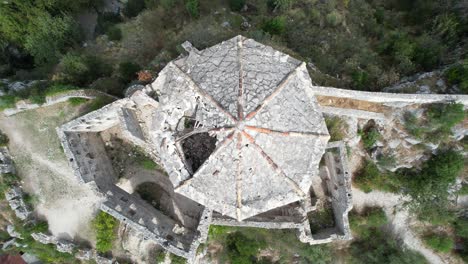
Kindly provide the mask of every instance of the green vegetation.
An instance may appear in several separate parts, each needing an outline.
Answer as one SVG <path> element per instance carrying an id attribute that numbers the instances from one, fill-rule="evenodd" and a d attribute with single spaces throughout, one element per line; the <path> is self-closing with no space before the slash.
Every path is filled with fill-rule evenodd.
<path id="1" fill-rule="evenodd" d="M 187 0 L 185 5 L 186 9 L 191 17 L 196 18 L 200 17 L 199 16 L 199 4 L 198 0 Z"/>
<path id="2" fill-rule="evenodd" d="M 115 26 L 111 26 L 107 32 L 106 30 L 106 35 L 108 36 L 109 40 L 114 41 L 120 41 L 122 38 L 122 31 L 119 27 Z"/>
<path id="3" fill-rule="evenodd" d="M 239 12 L 244 6 L 246 1 L 244 0 L 230 0 L 229 3 L 231 10 L 234 11 Z"/>
<path id="4" fill-rule="evenodd" d="M 463 156 L 459 153 L 450 149 L 440 151 L 423 164 L 420 170 L 406 169 L 397 171 L 400 181 L 405 188 L 405 193 L 409 194 L 412 198 L 411 207 L 421 220 L 427 221 L 433 224 L 445 224 L 453 220 L 453 213 L 449 213 L 448 198 L 448 186 L 453 183 L 464 167 L 464 163 Z"/>
<path id="5" fill-rule="evenodd" d="M 459 195 L 468 195 L 468 184 L 463 184 L 461 188 L 457 193 Z"/>
<path id="6" fill-rule="evenodd" d="M 72 98 L 68 99 L 68 102 L 73 106 L 77 106 L 85 103 L 89 101 L 89 100 L 85 98 L 81 98 L 75 97 L 77 98 Z"/>
<path id="7" fill-rule="evenodd" d="M 71 254 L 65 253 L 57 252 L 55 245 L 49 244 L 43 244 L 36 241 L 31 237 L 31 233 L 42 232 L 48 233 L 48 226 L 47 222 L 43 222 L 31 223 L 32 222 L 24 224 L 16 223 L 15 226 L 15 230 L 20 233 L 23 239 L 19 241 L 24 247 L 13 247 L 8 249 L 5 253 L 13 254 L 17 254 L 21 252 L 29 253 L 34 255 L 38 258 L 45 263 L 66 263 L 75 264 L 80 262 Z"/>
<path id="8" fill-rule="evenodd" d="M 88 107 L 88 112 L 91 112 L 97 110 L 110 103 L 114 101 L 113 99 L 107 96 L 99 96 L 92 100 Z"/>
<path id="9" fill-rule="evenodd" d="M 376 127 L 370 127 L 363 130 L 361 130 L 357 133 L 362 136 L 361 137 L 364 147 L 368 150 L 372 149 L 377 141 L 378 140 L 382 137 L 381 136 Z"/>
<path id="10" fill-rule="evenodd" d="M 417 118 L 408 111 L 405 115 L 405 127 L 410 134 L 425 141 L 435 142 L 446 141 L 451 134 L 451 128 L 465 119 L 465 113 L 462 104 L 451 102 L 453 103 L 437 103 L 428 105 L 425 110 L 425 118 Z"/>
<path id="11" fill-rule="evenodd" d="M 5 95 L 0 97 L 0 110 L 3 110 L 9 108 L 14 108 L 16 103 L 18 99 L 18 98 L 12 95 Z"/>
<path id="12" fill-rule="evenodd" d="M 380 190 L 390 192 L 397 192 L 401 189 L 401 184 L 397 176 L 389 172 L 380 172 L 375 163 L 371 160 L 366 160 L 362 168 L 358 171 L 354 177 L 354 182 L 356 186 L 362 190 L 367 193 L 373 190 Z"/>
<path id="13" fill-rule="evenodd" d="M 17 184 L 20 180 L 19 176 L 15 175 L 17 174 L 9 173 L 5 173 L 0 175 L 0 197 L 3 197 L 5 192 L 10 188 Z"/>
<path id="14" fill-rule="evenodd" d="M 62 59 L 58 67 L 55 79 L 60 82 L 67 83 L 79 86 L 84 86 L 88 85 L 95 80 L 102 77 L 110 76 L 112 71 L 112 67 L 97 56 L 85 55 L 74 53 L 67 53 Z"/>
<path id="15" fill-rule="evenodd" d="M 96 216 L 93 221 L 93 225 L 96 232 L 96 250 L 102 253 L 105 253 L 111 250 L 113 246 L 113 243 L 116 237 L 116 229 L 118 225 L 118 221 L 110 215 L 104 212 L 100 211 Z"/>
<path id="16" fill-rule="evenodd" d="M 120 76 L 123 81 L 127 83 L 131 81 L 132 80 L 136 79 L 137 75 L 136 76 L 137 72 L 141 70 L 141 68 L 138 64 L 127 61 L 128 62 L 124 62 L 119 65 L 119 70 Z"/>
<path id="17" fill-rule="evenodd" d="M 403 263 L 412 264 L 427 263 L 424 257 L 417 253 L 401 247 L 395 240 L 389 239 L 383 228 L 384 225 L 387 224 L 387 219 L 384 212 L 379 208 L 369 208 L 360 215 L 353 211 L 350 215 L 350 224 L 355 237 L 355 240 L 351 243 L 349 252 L 348 261 L 350 263 L 373 263 L 377 264 L 384 263 Z"/>
<path id="18" fill-rule="evenodd" d="M 182 257 L 176 256 L 178 255 L 171 254 L 170 257 L 171 260 L 171 264 L 183 264 L 187 263 L 186 259 Z"/>
<path id="19" fill-rule="evenodd" d="M 458 85 L 459 89 L 464 93 L 467 94 L 468 92 L 468 60 L 463 61 L 465 62 L 459 63 L 449 68 L 445 73 L 445 77 L 448 83 L 452 85 Z"/>
<path id="20" fill-rule="evenodd" d="M 331 204 L 326 204 L 321 210 L 317 210 L 310 213 L 309 212 L 308 218 L 310 222 L 310 227 L 312 234 L 315 234 L 322 230 L 329 228 L 333 228 L 335 225 L 333 210 L 331 206 Z"/>
<path id="21" fill-rule="evenodd" d="M 126 17 L 131 18 L 136 17 L 145 7 L 145 0 L 130 0 L 128 1 L 127 1 L 124 9 L 123 12 Z"/>
<path id="22" fill-rule="evenodd" d="M 330 141 L 339 141 L 343 139 L 345 137 L 348 127 L 347 123 L 344 120 L 339 117 L 335 116 L 331 117 L 325 117 L 325 119 L 326 125 L 330 135 Z"/>
<path id="23" fill-rule="evenodd" d="M 443 234 L 438 234 L 433 233 L 423 236 L 423 240 L 427 246 L 428 245 L 431 248 L 437 251 L 445 253 L 450 252 L 454 247 L 454 243 L 453 239 Z"/>
<path id="24" fill-rule="evenodd" d="M 218 256 L 220 263 L 271 263 L 271 260 L 264 258 L 259 258 L 257 253 L 262 248 L 268 247 L 278 253 L 280 257 L 279 263 L 291 263 L 296 260 L 299 263 L 315 263 L 319 264 L 332 263 L 332 253 L 328 245 L 316 245 L 312 246 L 302 243 L 298 240 L 294 230 L 271 230 L 255 228 L 241 228 L 221 226 L 210 226 L 208 245 L 211 243 L 219 243 L 223 245 L 223 252 Z"/>
<path id="25" fill-rule="evenodd" d="M 284 33 L 286 26 L 286 21 L 284 17 L 275 17 L 265 22 L 262 28 L 263 30 L 264 31 L 272 35 L 280 35 L 283 33 Z"/>
<path id="26" fill-rule="evenodd" d="M 461 242 L 462 246 L 463 247 L 456 250 L 456 251 L 462 258 L 465 262 L 468 261 L 468 219 L 463 216 L 460 216 L 454 221 L 453 226 L 455 231 L 454 233 L 456 237 L 456 240 Z"/>
<path id="27" fill-rule="evenodd" d="M 8 145 L 9 139 L 7 135 L 5 134 L 0 130 L 0 146 L 6 146 Z"/>

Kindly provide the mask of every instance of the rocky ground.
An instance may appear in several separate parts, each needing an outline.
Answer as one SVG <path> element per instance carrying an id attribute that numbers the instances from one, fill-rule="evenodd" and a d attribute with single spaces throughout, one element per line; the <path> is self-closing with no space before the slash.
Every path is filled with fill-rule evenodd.
<path id="1" fill-rule="evenodd" d="M 79 184 L 69 167 L 55 131 L 56 127 L 81 114 L 84 109 L 82 106 L 74 107 L 67 103 L 61 103 L 56 105 L 25 112 L 10 117 L 0 116 L 0 128 L 10 138 L 9 148 L 15 162 L 19 174 L 23 179 L 25 191 L 32 193 L 36 204 L 36 213 L 48 220 L 50 230 L 53 235 L 67 239 L 75 239 L 89 241 L 94 241 L 94 235 L 90 228 L 90 220 L 93 216 L 100 198 L 85 186 Z"/>

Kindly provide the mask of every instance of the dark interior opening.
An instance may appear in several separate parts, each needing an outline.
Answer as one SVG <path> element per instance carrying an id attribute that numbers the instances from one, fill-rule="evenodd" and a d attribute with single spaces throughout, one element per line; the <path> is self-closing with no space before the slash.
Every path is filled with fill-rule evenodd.
<path id="1" fill-rule="evenodd" d="M 215 149 L 216 145 L 216 137 L 212 137 L 206 132 L 202 133 L 198 133 L 191 136 L 187 138 L 182 141 L 182 147 L 187 164 L 191 166 L 192 172 L 196 172 L 204 162 L 205 162 Z"/>

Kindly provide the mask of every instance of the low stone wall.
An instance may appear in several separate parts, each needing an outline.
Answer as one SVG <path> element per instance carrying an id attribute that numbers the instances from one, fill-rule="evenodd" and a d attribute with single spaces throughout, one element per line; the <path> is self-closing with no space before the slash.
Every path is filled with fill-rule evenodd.
<path id="1" fill-rule="evenodd" d="M 322 113 L 327 114 L 338 116 L 345 116 L 363 119 L 385 120 L 386 120 L 386 118 L 384 114 L 375 112 L 366 111 L 353 109 L 345 108 L 341 108 L 325 106 L 321 106 L 320 108 L 322 112 Z"/>
<path id="2" fill-rule="evenodd" d="M 116 99 L 117 98 L 102 92 L 96 90 L 88 89 L 83 89 L 81 90 L 72 90 L 50 96 L 46 96 L 46 102 L 43 104 L 36 104 L 30 103 L 25 100 L 20 100 L 22 101 L 17 102 L 15 108 L 4 109 L 3 113 L 7 116 L 11 116 L 24 111 L 35 109 L 40 107 L 44 107 L 53 105 L 59 103 L 64 102 L 72 98 L 76 98 L 93 99 L 99 96 L 103 96 L 110 97 Z"/>
<path id="3" fill-rule="evenodd" d="M 339 97 L 373 102 L 380 103 L 397 104 L 401 105 L 416 104 L 430 103 L 446 101 L 455 101 L 464 104 L 466 109 L 468 106 L 468 95 L 460 95 L 438 94 L 404 94 L 392 93 L 374 92 L 370 92 L 351 90 L 329 87 L 317 86 L 313 86 L 313 90 L 315 95 Z"/>

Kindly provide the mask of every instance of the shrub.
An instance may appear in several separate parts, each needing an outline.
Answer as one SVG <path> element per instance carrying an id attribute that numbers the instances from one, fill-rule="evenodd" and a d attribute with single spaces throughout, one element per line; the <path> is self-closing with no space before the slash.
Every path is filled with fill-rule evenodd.
<path id="1" fill-rule="evenodd" d="M 89 56 L 71 53 L 64 56 L 59 66 L 59 70 L 57 75 L 57 79 L 64 82 L 80 86 L 85 86 L 89 84 L 93 81 L 101 77 L 107 76 L 112 73 L 112 67 L 108 64 L 98 57 L 94 56 Z"/>
<path id="2" fill-rule="evenodd" d="M 68 101 L 72 106 L 77 106 L 82 104 L 88 102 L 88 99 L 84 98 L 75 97 L 73 98 L 69 98 Z"/>
<path id="3" fill-rule="evenodd" d="M 375 127 L 371 127 L 369 128 L 368 128 L 363 131 L 359 131 L 364 147 L 368 150 L 372 149 L 377 141 L 377 140 L 381 138 L 381 136 L 377 129 Z"/>
<path id="4" fill-rule="evenodd" d="M 0 195 L 2 195 L 3 196 L 6 191 L 10 188 L 17 184 L 20 180 L 19 176 L 15 175 L 17 174 L 9 173 L 4 173 L 0 175 Z"/>
<path id="5" fill-rule="evenodd" d="M 346 122 L 342 119 L 338 117 L 334 116 L 335 117 L 326 117 L 325 119 L 326 125 L 330 134 L 330 141 L 337 141 L 341 140 L 345 137 L 348 126 Z"/>
<path id="6" fill-rule="evenodd" d="M 8 136 L 5 134 L 0 130 L 0 146 L 6 146 L 8 144 L 9 140 Z"/>
<path id="7" fill-rule="evenodd" d="M 96 28 L 95 32 L 99 34 L 103 34 L 107 32 L 113 27 L 117 24 L 122 22 L 122 20 L 121 15 L 110 12 L 105 12 L 103 13 L 98 15 Z"/>
<path id="8" fill-rule="evenodd" d="M 166 10 L 168 10 L 174 7 L 175 5 L 177 0 L 161 0 L 160 3 L 162 7 Z"/>
<path id="9" fill-rule="evenodd" d="M 251 263 L 254 258 L 255 261 L 259 249 L 264 248 L 266 245 L 265 241 L 257 241 L 253 239 L 246 237 L 243 233 L 239 232 L 236 232 L 228 234 L 226 241 L 227 252 L 229 259 L 232 264 L 236 264 Z"/>
<path id="10" fill-rule="evenodd" d="M 274 7 L 275 10 L 282 10 L 284 11 L 290 9 L 290 8 L 292 4 L 295 0 L 272 0 L 270 4 L 270 6 Z"/>
<path id="11" fill-rule="evenodd" d="M 105 78 L 100 78 L 93 82 L 90 87 L 93 89 L 101 91 L 105 93 L 106 93 L 117 96 L 122 96 L 124 95 L 125 87 L 124 83 L 118 78 L 110 77 L 103 77 Z"/>
<path id="12" fill-rule="evenodd" d="M 89 112 L 97 110 L 114 101 L 113 100 L 113 99 L 107 96 L 99 96 L 92 100 L 88 107 L 90 108 L 88 110 Z"/>
<path id="13" fill-rule="evenodd" d="M 417 214 L 420 219 L 435 224 L 446 224 L 454 220 L 454 214 L 449 211 L 448 192 L 448 188 L 456 179 L 464 167 L 464 160 L 462 155 L 458 152 L 451 149 L 445 150 L 441 150 L 436 154 L 432 155 L 428 160 L 423 163 L 420 170 L 410 169 L 404 169 L 397 171 L 398 178 L 404 187 L 405 193 L 411 196 L 412 200 L 410 206 L 413 212 Z"/>
<path id="14" fill-rule="evenodd" d="M 335 27 L 342 23 L 342 18 L 341 14 L 337 11 L 332 11 L 331 13 L 327 14 L 326 19 L 327 24 L 331 26 Z"/>
<path id="15" fill-rule="evenodd" d="M 286 21 L 284 17 L 276 17 L 265 22 L 262 27 L 262 30 L 272 35 L 280 35 L 285 31 L 285 27 Z"/>
<path id="16" fill-rule="evenodd" d="M 170 255 L 171 263 L 172 264 L 183 264 L 187 263 L 187 260 L 185 258 L 172 254 Z"/>
<path id="17" fill-rule="evenodd" d="M 120 41 L 122 38 L 122 33 L 121 29 L 117 26 L 113 26 L 109 28 L 109 29 L 106 33 L 109 39 L 109 40 L 114 41 Z"/>
<path id="18" fill-rule="evenodd" d="M 97 215 L 93 221 L 93 225 L 96 233 L 96 250 L 102 253 L 107 252 L 111 250 L 113 246 L 113 242 L 116 237 L 116 229 L 118 225 L 118 221 L 110 215 L 104 212 L 100 211 Z"/>
<path id="19" fill-rule="evenodd" d="M 127 17 L 132 18 L 137 16 L 145 7 L 145 1 L 143 0 L 128 0 L 123 10 L 124 15 Z"/>
<path id="20" fill-rule="evenodd" d="M 427 115 L 428 121 L 432 126 L 445 131 L 449 132 L 452 127 L 464 120 L 465 114 L 463 104 L 459 103 L 452 102 L 450 103 L 435 103 L 430 105 L 427 110 Z"/>
<path id="21" fill-rule="evenodd" d="M 138 64 L 131 62 L 127 62 L 129 61 L 120 63 L 119 68 L 119 73 L 121 78 L 123 82 L 127 83 L 137 78 L 137 72 L 141 70 L 141 68 Z"/>
<path id="22" fill-rule="evenodd" d="M 440 234 L 429 234 L 424 236 L 423 235 L 423 240 L 428 246 L 437 251 L 446 253 L 451 251 L 454 247 L 454 240 L 446 235 Z"/>
<path id="23" fill-rule="evenodd" d="M 25 35 L 25 40 L 24 44 L 25 48 L 34 58 L 35 63 L 39 65 L 51 62 L 55 62 L 60 56 L 60 52 L 64 51 L 65 47 L 72 45 L 77 38 L 77 28 L 73 19 L 69 16 L 57 17 L 53 17 L 49 15 L 45 15 L 34 18 L 34 29 L 29 32 L 29 34 Z"/>
<path id="24" fill-rule="evenodd" d="M 354 71 L 351 75 L 352 79 L 352 83 L 353 87 L 359 90 L 366 90 L 366 89 L 369 84 L 369 76 L 367 72 L 360 70 L 356 70 L 358 71 Z"/>
<path id="25" fill-rule="evenodd" d="M 401 189 L 402 185 L 397 176 L 392 173 L 380 172 L 375 164 L 372 160 L 366 160 L 362 168 L 355 174 L 354 178 L 354 182 L 358 188 L 362 190 L 367 193 L 373 190 L 379 190 L 389 192 L 397 193 Z"/>
<path id="26" fill-rule="evenodd" d="M 425 258 L 416 252 L 408 250 L 399 246 L 394 239 L 389 239 L 389 237 L 382 228 L 388 221 L 385 214 L 381 208 L 369 208 L 359 215 L 355 212 L 350 213 L 350 225 L 352 230 L 356 237 L 350 245 L 350 256 L 347 262 L 355 264 L 362 263 L 392 263 L 413 264 L 426 263 Z"/>
<path id="27" fill-rule="evenodd" d="M 190 15 L 190 16 L 194 18 L 198 18 L 199 16 L 199 1 L 197 0 L 187 0 L 186 4 L 185 5 L 186 9 Z"/>
<path id="28" fill-rule="evenodd" d="M 444 74 L 446 79 L 450 85 L 458 85 L 460 89 L 464 94 L 468 93 L 468 61 L 465 61 L 465 62 L 457 64 L 449 68 Z"/>
<path id="29" fill-rule="evenodd" d="M 244 6 L 246 2 L 245 0 L 230 0 L 229 3 L 231 10 L 234 11 L 238 12 L 241 11 L 241 10 Z"/>
<path id="30" fill-rule="evenodd" d="M 3 110 L 9 108 L 14 108 L 17 100 L 18 100 L 18 98 L 12 95 L 2 95 L 4 96 L 0 96 L 0 110 Z"/>

